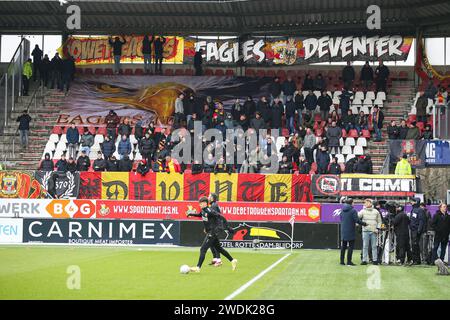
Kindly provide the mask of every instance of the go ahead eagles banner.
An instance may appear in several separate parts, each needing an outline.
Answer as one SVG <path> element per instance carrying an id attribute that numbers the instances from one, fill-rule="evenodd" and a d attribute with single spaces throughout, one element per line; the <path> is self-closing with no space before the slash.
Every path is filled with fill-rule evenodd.
<path id="1" fill-rule="evenodd" d="M 398 35 L 391 36 L 357 37 L 335 37 L 325 36 L 320 38 L 290 37 L 272 37 L 268 38 L 256 37 L 251 37 L 242 41 L 234 40 L 206 40 L 190 37 L 184 39 L 184 63 L 192 64 L 196 50 L 203 49 L 204 64 L 234 64 L 238 63 L 250 65 L 255 64 L 294 65 L 299 64 L 307 64 L 321 62 L 355 60 L 376 60 L 381 59 L 385 61 L 396 60 L 406 60 L 412 45 L 413 38 L 404 38 Z"/>
<path id="2" fill-rule="evenodd" d="M 112 47 L 109 43 L 109 38 L 105 36 L 90 37 L 75 36 L 67 38 L 67 40 L 59 50 L 64 55 L 70 54 L 74 58 L 77 65 L 100 64 L 108 64 L 113 63 L 113 56 Z M 144 36 L 133 35 L 124 37 L 126 42 L 122 48 L 121 63 L 127 63 L 131 62 L 138 63 L 143 63 L 142 44 Z M 179 64 L 183 62 L 183 38 L 171 36 L 172 37 L 166 37 L 166 41 L 163 46 L 163 63 L 177 63 Z M 154 48 L 152 43 L 152 56 L 154 53 Z M 115 37 L 113 36 L 113 42 Z"/>
<path id="3" fill-rule="evenodd" d="M 256 202 L 304 202 L 313 200 L 311 189 L 311 175 L 292 175 L 276 174 L 272 175 L 252 174 L 215 174 L 203 173 L 199 174 L 159 173 L 150 172 L 144 176 L 135 173 L 121 172 L 80 172 L 79 199 L 130 200 L 184 201 L 197 200 L 201 197 L 213 192 L 219 195 L 219 201 L 233 202 L 237 201 Z"/>

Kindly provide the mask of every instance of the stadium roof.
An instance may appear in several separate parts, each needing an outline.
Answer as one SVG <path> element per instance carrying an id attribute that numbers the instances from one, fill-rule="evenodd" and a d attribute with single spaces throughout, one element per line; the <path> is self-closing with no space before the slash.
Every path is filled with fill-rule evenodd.
<path id="1" fill-rule="evenodd" d="M 67 33 L 90 34 L 119 33 L 124 34 L 150 32 L 169 34 L 238 35 L 249 34 L 272 35 L 335 35 L 390 34 L 415 35 L 418 27 L 423 29 L 426 36 L 450 36 L 450 0 L 260 0 L 219 0 L 213 1 L 175 0 L 156 1 L 134 0 L 97 0 L 65 1 L 80 6 L 82 29 L 76 32 L 68 31 L 65 26 L 67 5 L 61 5 L 60 0 L 46 1 L 0 1 L 0 32 L 29 34 L 38 33 L 61 33 L 64 29 Z M 382 29 L 371 33 L 366 27 L 367 7 L 375 3 L 381 7 Z"/>

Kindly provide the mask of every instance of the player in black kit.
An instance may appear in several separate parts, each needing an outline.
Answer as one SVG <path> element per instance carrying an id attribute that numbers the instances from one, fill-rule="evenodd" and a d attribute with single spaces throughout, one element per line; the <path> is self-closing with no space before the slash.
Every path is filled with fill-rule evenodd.
<path id="1" fill-rule="evenodd" d="M 234 234 L 234 230 L 229 226 L 227 221 L 223 216 L 221 213 L 221 210 L 217 202 L 218 198 L 217 194 L 213 193 L 211 193 L 208 197 L 209 204 L 209 208 L 219 214 L 219 223 L 220 229 L 217 233 L 218 239 L 219 237 L 220 231 L 225 230 L 227 230 L 229 234 L 233 235 Z M 210 248 L 213 255 L 213 259 L 211 263 L 208 265 L 214 265 L 212 266 L 218 267 L 222 265 L 222 260 L 221 262 L 220 254 L 214 246 Z"/>
<path id="2" fill-rule="evenodd" d="M 200 272 L 200 269 L 204 261 L 206 253 L 210 248 L 214 247 L 217 251 L 228 259 L 231 263 L 233 272 L 237 266 L 237 260 L 232 257 L 221 245 L 218 238 L 217 233 L 221 230 L 222 226 L 220 214 L 208 207 L 208 197 L 201 197 L 199 200 L 199 204 L 201 209 L 201 213 L 193 213 L 192 211 L 188 211 L 187 216 L 201 217 L 203 221 L 206 235 L 204 240 L 200 249 L 200 254 L 198 262 L 196 267 L 190 267 L 191 272 Z"/>

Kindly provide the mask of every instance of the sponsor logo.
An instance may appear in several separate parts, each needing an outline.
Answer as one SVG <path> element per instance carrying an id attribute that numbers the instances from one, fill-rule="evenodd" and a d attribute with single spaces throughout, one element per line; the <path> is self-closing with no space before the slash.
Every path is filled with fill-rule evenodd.
<path id="1" fill-rule="evenodd" d="M 100 210 L 99 211 L 99 215 L 104 216 L 105 216 L 109 215 L 110 211 L 110 209 L 105 205 L 107 204 L 101 204 Z"/>
<path id="2" fill-rule="evenodd" d="M 328 175 L 319 175 L 316 181 L 316 187 L 318 191 L 322 194 L 327 196 L 330 195 L 335 195 L 339 193 L 339 178 L 338 176 Z"/>
<path id="3" fill-rule="evenodd" d="M 0 243 L 22 243 L 23 235 L 23 219 L 2 218 L 0 221 Z"/>
<path id="4" fill-rule="evenodd" d="M 311 219 L 316 220 L 320 215 L 320 211 L 318 207 L 312 206 L 314 207 L 309 208 L 308 213 L 308 215 Z"/>
<path id="5" fill-rule="evenodd" d="M 45 207 L 49 215 L 54 218 L 88 218 L 92 217 L 95 213 L 95 205 L 92 201 L 88 200 L 53 200 Z"/>
<path id="6" fill-rule="evenodd" d="M 1 192 L 4 197 L 14 197 L 17 193 L 17 189 L 19 176 L 17 175 L 11 174 L 7 174 L 2 177 L 1 182 Z"/>
<path id="7" fill-rule="evenodd" d="M 227 248 L 253 248 L 262 249 L 287 248 L 291 248 L 291 237 L 286 232 L 273 228 L 252 226 L 246 223 L 243 223 L 232 229 L 235 231 L 233 235 L 227 232 L 227 235 L 225 239 L 221 241 L 222 245 Z M 303 247 L 303 241 L 293 241 L 293 249 L 299 249 Z"/>
<path id="8" fill-rule="evenodd" d="M 60 243 L 79 244 L 179 244 L 179 222 L 155 221 L 138 221 L 128 220 L 124 221 L 112 220 L 104 220 L 82 219 L 75 220 L 67 219 L 24 219 L 24 242 Z"/>

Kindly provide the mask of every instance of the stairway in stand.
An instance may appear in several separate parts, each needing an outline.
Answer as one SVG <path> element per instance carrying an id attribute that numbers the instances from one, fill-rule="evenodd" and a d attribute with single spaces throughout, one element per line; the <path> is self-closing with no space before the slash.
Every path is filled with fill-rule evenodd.
<path id="1" fill-rule="evenodd" d="M 36 107 L 31 102 L 29 113 L 32 119 L 30 124 L 29 141 L 29 149 L 23 149 L 20 142 L 20 137 L 18 131 L 18 125 L 17 118 L 30 104 L 32 94 L 37 87 L 37 85 L 30 87 L 30 96 L 23 97 L 19 97 L 15 105 L 15 111 L 10 114 L 8 126 L 5 129 L 3 135 L 0 135 L 0 148 L 2 156 L 1 160 L 8 170 L 37 170 L 43 151 L 59 115 L 60 107 L 64 99 L 64 93 L 54 89 L 44 89 L 43 94 L 43 99 L 38 99 L 38 103 Z"/>
<path id="2" fill-rule="evenodd" d="M 416 92 L 413 81 L 392 81 L 393 86 L 389 90 L 389 94 L 382 110 L 385 115 L 382 132 L 382 142 L 374 142 L 372 139 L 368 144 L 367 155 L 371 156 L 373 163 L 373 173 L 378 174 L 382 173 L 383 165 L 388 153 L 388 143 L 387 128 L 392 120 L 396 120 L 398 125 L 400 124 L 400 119 L 404 118 L 406 119 L 411 108 L 411 105 L 415 96 Z"/>

